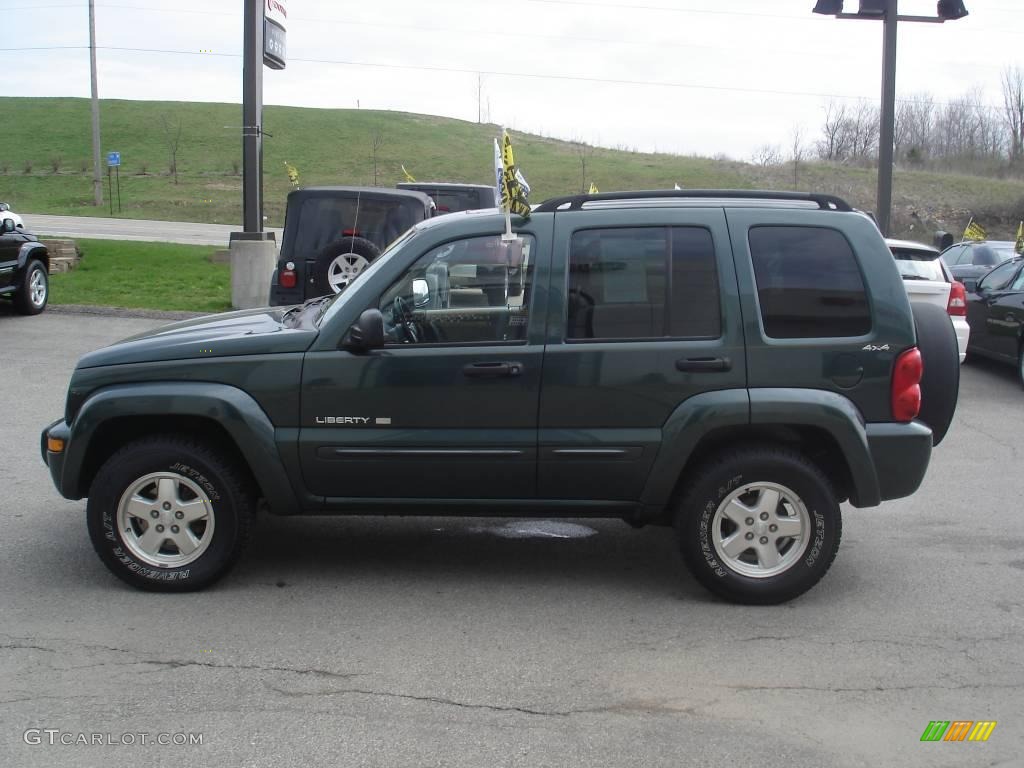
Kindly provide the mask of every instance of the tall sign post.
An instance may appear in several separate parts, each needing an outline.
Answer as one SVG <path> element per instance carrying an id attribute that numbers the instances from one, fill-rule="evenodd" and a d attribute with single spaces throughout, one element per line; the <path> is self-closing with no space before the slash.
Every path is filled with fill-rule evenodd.
<path id="1" fill-rule="evenodd" d="M 243 47 L 243 117 L 242 123 L 243 165 L 243 231 L 231 234 L 232 304 L 237 308 L 264 306 L 268 300 L 271 276 L 276 258 L 276 248 L 273 235 L 264 232 L 263 225 L 262 154 L 263 66 L 281 70 L 285 67 L 287 11 L 286 0 L 244 0 Z"/>

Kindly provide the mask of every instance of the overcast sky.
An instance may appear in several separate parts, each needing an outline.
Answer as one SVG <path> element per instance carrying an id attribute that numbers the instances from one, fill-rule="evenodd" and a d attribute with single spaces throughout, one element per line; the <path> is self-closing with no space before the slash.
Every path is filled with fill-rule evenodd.
<path id="1" fill-rule="evenodd" d="M 795 124 L 816 139 L 828 96 L 879 101 L 882 24 L 872 21 L 842 21 L 810 13 L 815 0 L 488 0 L 288 0 L 288 65 L 286 71 L 265 70 L 265 103 L 297 106 L 390 109 L 477 120 L 479 71 L 484 118 L 516 129 L 613 146 L 747 159 L 764 143 L 789 144 Z M 241 102 L 242 0 L 97 0 L 100 98 Z M 1024 4 L 1018 0 L 965 0 L 970 16 L 947 24 L 900 24 L 898 86 L 901 97 L 929 90 L 941 101 L 972 90 L 980 103 L 1000 107 L 1000 70 L 1024 59 Z M 30 51 L 0 51 L 7 95 L 89 96 L 88 49 L 88 33 L 87 0 L 0 0 L 3 38 L 0 48 L 44 48 Z M 935 15 L 935 0 L 899 0 L 900 13 Z M 857 10 L 857 0 L 846 0 L 847 10 Z M 168 53 L 119 49 L 160 49 Z"/>

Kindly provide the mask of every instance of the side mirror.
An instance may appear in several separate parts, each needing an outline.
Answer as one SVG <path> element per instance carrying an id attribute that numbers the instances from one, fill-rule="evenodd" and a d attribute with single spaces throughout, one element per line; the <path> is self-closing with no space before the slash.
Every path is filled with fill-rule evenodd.
<path id="1" fill-rule="evenodd" d="M 976 293 L 979 295 L 983 295 L 988 290 L 986 286 L 984 286 L 975 278 L 967 278 L 963 281 L 965 285 L 965 290 Z"/>
<path id="2" fill-rule="evenodd" d="M 341 346 L 348 351 L 355 353 L 362 353 L 384 346 L 384 323 L 382 314 L 379 309 L 371 308 L 364 311 L 350 328 L 343 340 Z"/>
<path id="3" fill-rule="evenodd" d="M 427 305 L 430 300 L 430 296 L 429 285 L 426 279 L 417 278 L 412 281 L 412 290 L 414 305 L 417 308 L 421 308 Z"/>
<path id="4" fill-rule="evenodd" d="M 16 228 L 14 220 L 8 218 L 4 218 L 0 223 L 0 234 L 4 234 L 11 233 L 15 232 Z"/>

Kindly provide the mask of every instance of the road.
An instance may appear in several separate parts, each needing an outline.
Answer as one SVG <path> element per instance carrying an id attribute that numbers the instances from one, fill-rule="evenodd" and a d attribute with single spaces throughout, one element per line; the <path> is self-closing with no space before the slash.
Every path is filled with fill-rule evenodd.
<path id="1" fill-rule="evenodd" d="M 195 245 L 211 245 L 227 248 L 231 232 L 240 230 L 241 226 L 196 223 L 98 217 L 78 217 L 35 214 L 21 214 L 27 230 L 35 233 L 63 237 L 165 242 Z M 280 244 L 282 230 L 270 228 Z"/>
<path id="2" fill-rule="evenodd" d="M 263 519 L 243 561 L 223 583 L 201 594 L 160 595 L 131 590 L 104 570 L 86 538 L 83 503 L 58 497 L 38 456 L 38 430 L 61 412 L 72 361 L 84 351 L 155 325 L 151 320 L 46 313 L 33 319 L 0 314 L 4 350 L 0 384 L 8 403 L 0 431 L 4 451 L 0 526 L 0 766 L 313 766 L 672 766 L 784 767 L 1017 766 L 1024 751 L 1023 657 L 1024 477 L 1019 471 L 1024 399 L 1012 368 L 973 363 L 964 368 L 958 416 L 918 495 L 870 510 L 845 509 L 844 541 L 832 571 L 812 592 L 785 606 L 762 608 L 732 606 L 710 598 L 686 573 L 667 529 L 632 530 L 618 521 L 573 521 L 573 528 L 535 530 L 503 520 L 324 518 Z M 122 739 L 122 734 L 202 733 L 202 746 L 66 745 L 26 744 L 23 734 L 31 728 Z M 998 720 L 988 743 L 920 743 L 929 720 Z"/>

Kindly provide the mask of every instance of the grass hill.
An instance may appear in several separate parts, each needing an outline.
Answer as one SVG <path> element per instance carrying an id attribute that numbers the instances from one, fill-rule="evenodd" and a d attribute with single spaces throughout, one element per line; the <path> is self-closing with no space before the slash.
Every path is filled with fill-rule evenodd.
<path id="1" fill-rule="evenodd" d="M 498 127 L 444 118 L 396 112 L 266 106 L 265 111 L 264 171 L 265 211 L 272 226 L 282 224 L 285 197 L 290 188 L 284 162 L 297 167 L 301 184 L 374 184 L 373 137 L 383 136 L 376 163 L 376 184 L 388 187 L 402 180 L 401 163 L 420 180 L 492 181 L 492 142 Z M 101 102 L 102 151 L 120 150 L 121 216 L 236 224 L 241 220 L 241 106 L 236 104 L 105 100 Z M 736 161 L 594 148 L 588 151 L 584 179 L 579 145 L 533 135 L 513 133 L 516 157 L 533 188 L 531 200 L 580 191 L 594 181 L 601 190 L 688 187 L 799 189 L 834 193 L 867 210 L 873 209 L 876 177 L 872 170 L 817 163 L 764 167 Z M 107 216 L 109 209 L 92 207 L 90 111 L 88 99 L 0 97 L 5 128 L 0 148 L 0 198 L 22 212 Z M 1024 213 L 1024 182 L 897 169 L 894 193 L 894 231 L 928 241 L 933 228 L 961 232 L 971 215 L 984 224 L 992 236 L 1011 237 Z M 169 171 L 169 145 L 180 123 L 177 184 Z"/>

